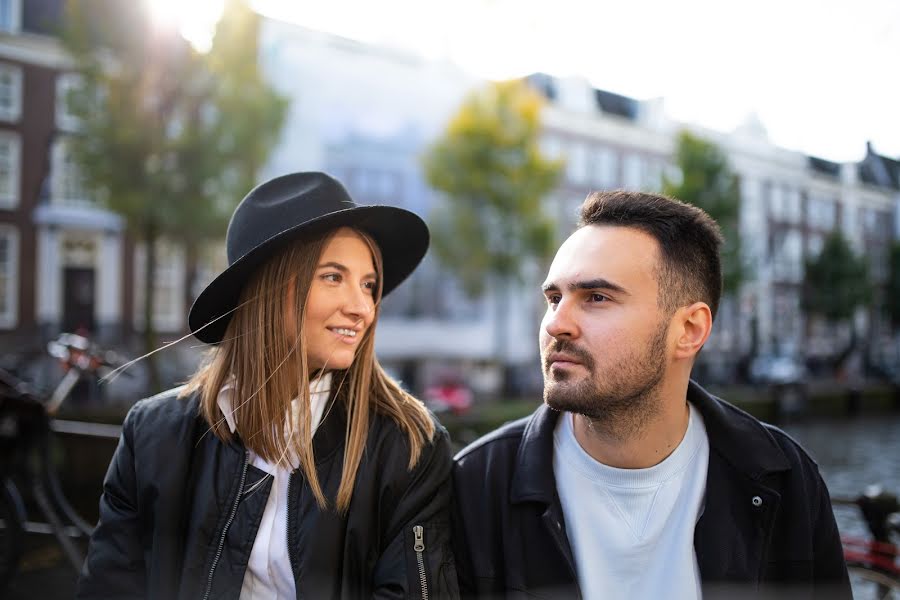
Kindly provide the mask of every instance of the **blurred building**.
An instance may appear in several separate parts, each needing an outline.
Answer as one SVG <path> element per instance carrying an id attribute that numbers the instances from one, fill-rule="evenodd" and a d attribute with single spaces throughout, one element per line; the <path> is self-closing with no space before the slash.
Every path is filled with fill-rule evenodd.
<path id="1" fill-rule="evenodd" d="M 8 0 L 0 2 L 0 333 L 7 351 L 31 349 L 43 336 L 63 329 L 95 332 L 119 324 L 123 309 L 123 223 L 120 217 L 98 208 L 83 192 L 66 145 L 66 138 L 77 126 L 67 108 L 67 93 L 78 82 L 67 70 L 70 64 L 55 34 L 62 15 L 63 0 Z"/>
<path id="2" fill-rule="evenodd" d="M 128 235 L 123 218 L 102 208 L 82 187 L 81 178 L 68 149 L 67 140 L 78 133 L 78 122 L 68 109 L 69 91 L 80 83 L 59 39 L 65 0 L 0 0 L 0 358 L 30 370 L 41 359 L 45 342 L 62 331 L 83 332 L 108 345 L 121 346 L 128 343 L 134 332 L 142 329 L 141 313 L 143 249 Z M 162 244 L 158 251 L 161 262 L 155 290 L 157 302 L 155 321 L 159 331 L 174 334 L 184 331 L 189 288 L 184 253 L 178 244 Z M 208 269 L 199 268 L 199 276 L 209 277 Z"/>
<path id="3" fill-rule="evenodd" d="M 741 198 L 740 225 L 743 249 L 750 266 L 749 276 L 737 298 L 727 299 L 722 305 L 716 328 L 702 359 L 723 378 L 740 357 L 750 352 L 808 357 L 827 356 L 850 339 L 849 325 L 836 331 L 817 321 L 807 323 L 800 305 L 805 260 L 818 255 L 828 234 L 839 229 L 859 254 L 865 255 L 878 290 L 874 307 L 857 315 L 857 329 L 873 348 L 889 346 L 890 329 L 882 313 L 890 244 L 900 236 L 897 222 L 900 206 L 900 161 L 877 154 L 870 145 L 861 162 L 836 163 L 773 146 L 760 122 L 752 117 L 735 131 L 724 133 L 666 119 L 661 99 L 640 101 L 593 88 L 586 81 L 575 78 L 560 79 L 537 73 L 528 79 L 550 101 L 545 116 L 544 149 L 567 160 L 566 180 L 552 199 L 563 229 L 572 229 L 578 204 L 590 190 L 622 188 L 659 191 L 663 173 L 676 171 L 673 157 L 676 134 L 684 128 L 721 146 L 740 180 Z"/>
<path id="4" fill-rule="evenodd" d="M 804 258 L 818 253 L 828 232 L 839 228 L 870 262 L 876 281 L 886 281 L 889 245 L 900 236 L 900 163 L 869 149 L 862 162 L 838 164 L 771 145 L 761 125 L 752 119 L 733 133 L 714 132 L 667 119 L 662 99 L 638 100 L 593 87 L 583 80 L 535 74 L 528 81 L 548 98 L 543 145 L 547 153 L 567 159 L 564 181 L 547 201 L 564 237 L 574 226 L 578 206 L 590 190 L 621 188 L 659 190 L 664 172 L 672 172 L 675 137 L 683 127 L 722 146 L 740 179 L 742 196 L 741 231 L 752 273 L 738 297 L 724 303 L 705 359 L 711 372 L 725 377 L 737 359 L 748 353 L 827 353 L 848 333 L 805 321 L 799 305 Z M 103 339 L 119 340 L 141 327 L 143 249 L 131 242 L 121 218 L 100 208 L 82 189 L 66 147 L 67 136 L 77 134 L 77 125 L 66 110 L 66 91 L 78 83 L 54 34 L 65 0 L 0 0 L 0 340 L 4 353 L 24 349 L 62 330 L 83 329 Z M 369 45 L 266 18 L 262 22 L 259 59 L 268 79 L 292 101 L 280 141 L 259 179 L 291 171 L 322 169 L 341 179 L 359 202 L 399 205 L 430 219 L 431 209 L 443 200 L 424 181 L 420 158 L 468 93 L 484 83 L 451 64 L 425 59 L 393 48 Z M 544 302 L 538 288 L 545 267 L 531 264 L 531 281 L 516 289 L 495 290 L 485 299 L 469 300 L 451 275 L 428 256 L 420 269 L 385 301 L 376 347 L 384 364 L 417 392 L 433 382 L 463 375 L 476 390 L 493 390 L 500 384 L 497 355 L 513 374 L 512 387 L 522 392 L 539 388 L 537 333 Z M 158 247 L 159 271 L 155 289 L 157 330 L 174 335 L 185 331 L 185 314 L 193 297 L 223 267 L 224 253 L 218 244 L 192 263 L 176 240 Z M 873 341 L 890 333 L 877 309 L 859 312 L 858 325 Z M 505 342 L 498 348 L 495 332 L 503 330 Z"/>

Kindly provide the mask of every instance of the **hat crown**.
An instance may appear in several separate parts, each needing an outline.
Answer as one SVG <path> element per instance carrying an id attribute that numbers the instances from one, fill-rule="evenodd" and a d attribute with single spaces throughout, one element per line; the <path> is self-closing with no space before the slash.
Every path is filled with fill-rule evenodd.
<path id="1" fill-rule="evenodd" d="M 229 224 L 226 236 L 227 262 L 231 265 L 258 246 L 295 227 L 300 223 L 309 222 L 339 211 L 355 208 L 355 204 L 342 184 L 325 173 L 317 172 L 301 172 L 281 176 L 261 184 L 249 192 L 237 206 Z"/>

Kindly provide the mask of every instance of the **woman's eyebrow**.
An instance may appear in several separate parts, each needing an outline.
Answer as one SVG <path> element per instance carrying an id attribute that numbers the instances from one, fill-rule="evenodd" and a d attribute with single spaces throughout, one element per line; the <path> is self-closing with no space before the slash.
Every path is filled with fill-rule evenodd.
<path id="1" fill-rule="evenodd" d="M 349 273 L 349 269 L 344 265 L 340 263 L 331 261 L 318 265 L 317 269 L 329 268 L 333 268 L 342 272 L 343 273 Z M 369 278 L 373 278 L 377 279 L 377 273 L 373 271 L 363 277 Z"/>
<path id="2" fill-rule="evenodd" d="M 317 269 L 328 268 L 334 268 L 342 272 L 347 272 L 350 270 L 346 266 L 342 264 L 337 262 L 329 261 L 318 265 Z"/>

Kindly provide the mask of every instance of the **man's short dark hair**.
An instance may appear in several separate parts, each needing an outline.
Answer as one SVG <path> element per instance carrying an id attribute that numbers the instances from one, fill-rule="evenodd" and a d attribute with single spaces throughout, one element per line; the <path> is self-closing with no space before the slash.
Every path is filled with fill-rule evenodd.
<path id="1" fill-rule="evenodd" d="M 656 239 L 660 248 L 660 264 L 656 274 L 659 288 L 659 306 L 669 313 L 697 301 L 706 302 L 715 318 L 722 291 L 722 275 L 720 253 L 723 238 L 718 224 L 702 209 L 669 197 L 654 194 L 619 190 L 613 191 L 594 192 L 588 195 L 581 208 L 579 227 L 590 225 L 632 227 L 648 234 Z"/>

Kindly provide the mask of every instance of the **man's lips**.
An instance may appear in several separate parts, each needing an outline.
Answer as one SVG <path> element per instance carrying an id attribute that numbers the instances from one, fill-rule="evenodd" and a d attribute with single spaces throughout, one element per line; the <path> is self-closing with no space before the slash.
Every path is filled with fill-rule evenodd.
<path id="1" fill-rule="evenodd" d="M 584 364 L 579 359 L 573 356 L 560 353 L 555 353 L 548 356 L 545 363 L 550 367 L 566 367 Z"/>

